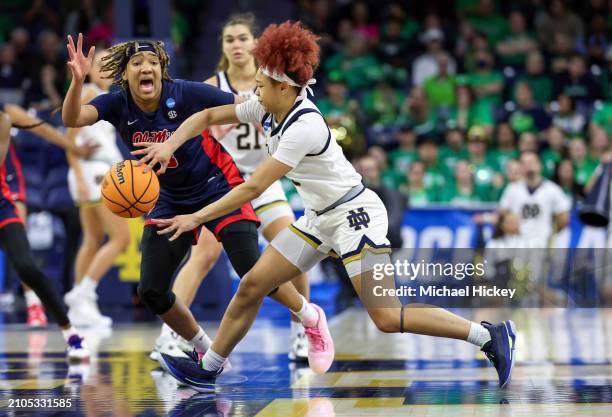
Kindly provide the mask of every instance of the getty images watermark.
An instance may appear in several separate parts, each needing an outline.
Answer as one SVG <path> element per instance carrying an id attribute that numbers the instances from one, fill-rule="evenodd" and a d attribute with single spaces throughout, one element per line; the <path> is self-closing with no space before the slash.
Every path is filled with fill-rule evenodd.
<path id="1" fill-rule="evenodd" d="M 371 278 L 376 281 L 382 281 L 386 278 L 393 277 L 398 281 L 414 281 L 418 278 L 422 280 L 442 278 L 452 278 L 459 281 L 469 278 L 483 279 L 486 274 L 486 259 L 481 262 L 460 262 L 456 263 L 448 262 L 426 262 L 422 260 L 418 262 L 410 262 L 406 260 L 397 259 L 393 261 L 371 264 Z M 458 287 L 444 284 L 440 285 L 431 284 L 414 286 L 400 285 L 394 288 L 381 284 L 372 286 L 372 294 L 377 297 L 384 297 L 388 296 L 397 297 L 498 297 L 514 298 L 517 289 L 511 288 L 501 288 L 495 285 L 467 285 Z"/>

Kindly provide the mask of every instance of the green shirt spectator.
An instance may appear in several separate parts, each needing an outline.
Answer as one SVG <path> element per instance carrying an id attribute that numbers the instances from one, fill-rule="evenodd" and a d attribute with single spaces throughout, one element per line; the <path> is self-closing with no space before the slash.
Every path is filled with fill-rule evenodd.
<path id="1" fill-rule="evenodd" d="M 476 187 L 474 181 L 474 176 L 467 161 L 461 160 L 456 163 L 454 171 L 454 180 L 447 186 L 443 190 L 441 194 L 441 201 L 453 205 L 474 205 L 475 203 L 491 201 L 493 196 L 491 192 L 491 187 Z"/>
<path id="2" fill-rule="evenodd" d="M 453 75 L 437 75 L 426 80 L 423 85 L 424 90 L 431 108 L 436 109 L 442 107 L 450 107 L 456 104 L 456 77 Z"/>
<path id="3" fill-rule="evenodd" d="M 612 102 L 609 101 L 604 103 L 602 107 L 596 110 L 592 117 L 592 122 L 597 126 L 606 130 L 608 135 L 612 135 Z"/>
<path id="4" fill-rule="evenodd" d="M 393 172 L 399 183 L 401 183 L 405 177 L 412 162 L 418 159 L 415 143 L 416 141 L 416 133 L 408 126 L 404 126 L 397 132 L 398 148 L 390 152 L 388 156 L 389 167 Z"/>
<path id="5" fill-rule="evenodd" d="M 440 188 L 428 187 L 425 182 L 426 178 L 426 171 L 425 164 L 421 161 L 414 161 L 410 166 L 409 170 L 406 177 L 406 182 L 399 187 L 400 192 L 407 196 L 409 206 L 414 207 L 420 207 L 440 201 Z"/>
<path id="6" fill-rule="evenodd" d="M 569 154 L 575 168 L 575 179 L 578 184 L 585 185 L 598 165 L 598 161 L 594 160 L 589 157 L 586 142 L 581 138 L 575 138 L 571 140 L 569 147 Z"/>
<path id="7" fill-rule="evenodd" d="M 464 132 L 460 129 L 452 128 L 445 131 L 445 144 L 440 147 L 439 156 L 440 162 L 448 172 L 453 172 L 457 161 L 468 159 L 468 153 L 464 141 Z"/>
<path id="8" fill-rule="evenodd" d="M 561 160 L 561 154 L 555 149 L 550 149 L 550 148 L 540 153 L 540 157 L 542 162 L 544 174 L 548 179 L 552 179 L 554 175 L 556 166 Z"/>
<path id="9" fill-rule="evenodd" d="M 396 123 L 400 109 L 406 97 L 401 90 L 394 89 L 388 81 L 382 81 L 372 90 L 367 92 L 364 96 L 362 103 L 363 107 L 372 123 L 384 126 L 390 126 Z"/>
<path id="10" fill-rule="evenodd" d="M 537 49 L 537 43 L 535 34 L 528 32 L 526 28 L 526 23 L 524 15 L 519 11 L 516 10 L 511 12 L 509 17 L 510 31 L 496 46 L 496 51 L 500 57 L 501 63 L 515 68 L 524 67 L 526 56 L 530 51 Z"/>
<path id="11" fill-rule="evenodd" d="M 507 20 L 502 16 L 495 12 L 495 3 L 491 0 L 481 0 L 474 16 L 468 19 L 468 20 L 476 30 L 480 31 L 486 34 L 491 44 L 495 45 L 509 33 L 509 28 Z"/>

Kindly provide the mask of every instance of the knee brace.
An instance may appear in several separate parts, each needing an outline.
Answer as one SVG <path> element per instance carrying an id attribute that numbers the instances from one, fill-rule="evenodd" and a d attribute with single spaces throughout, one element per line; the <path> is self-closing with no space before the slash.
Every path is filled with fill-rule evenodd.
<path id="1" fill-rule="evenodd" d="M 138 287 L 138 293 L 142 303 L 156 315 L 161 315 L 165 313 L 174 305 L 176 298 L 175 294 L 170 290 L 162 292 L 151 287 L 141 284 Z"/>
<path id="2" fill-rule="evenodd" d="M 256 224 L 250 221 L 239 221 L 227 225 L 220 233 L 220 239 L 231 263 L 238 275 L 242 277 L 253 267 L 259 258 L 260 254 L 258 239 L 258 234 Z"/>

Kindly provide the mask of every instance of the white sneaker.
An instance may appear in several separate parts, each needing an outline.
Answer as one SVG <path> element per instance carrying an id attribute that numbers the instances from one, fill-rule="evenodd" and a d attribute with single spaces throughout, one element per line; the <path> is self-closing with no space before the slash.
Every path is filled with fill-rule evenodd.
<path id="1" fill-rule="evenodd" d="M 308 360 L 308 340 L 306 337 L 304 327 L 300 324 L 294 331 L 294 326 L 292 322 L 292 328 L 290 340 L 290 349 L 288 355 L 289 360 L 302 362 Z"/>
<path id="2" fill-rule="evenodd" d="M 83 287 L 79 285 L 76 285 L 69 291 L 65 294 L 63 299 L 67 306 L 71 307 L 77 304 L 89 296 Z M 94 297 L 97 298 L 97 297 L 94 292 Z"/>
<path id="3" fill-rule="evenodd" d="M 67 359 L 71 362 L 80 362 L 89 360 L 90 355 L 88 347 L 85 339 L 77 334 L 72 334 L 68 340 L 66 349 Z"/>
<path id="4" fill-rule="evenodd" d="M 68 311 L 68 316 L 72 324 L 77 327 L 87 327 L 108 326 L 112 326 L 112 320 L 108 317 L 101 315 L 98 309 L 88 300 L 81 300 L 81 301 L 71 306 Z"/>
<path id="5" fill-rule="evenodd" d="M 96 323 L 97 323 L 101 326 L 108 326 L 108 327 L 112 326 L 113 322 L 112 318 L 108 316 L 102 315 L 99 309 L 99 307 L 97 303 L 97 297 L 93 298 L 89 298 L 88 300 L 90 307 L 92 310 L 93 314 L 96 318 Z"/>
<path id="6" fill-rule="evenodd" d="M 154 360 L 159 361 L 159 354 L 162 353 L 175 357 L 180 357 L 189 358 L 185 351 L 190 351 L 194 348 L 174 331 L 168 333 L 164 332 L 156 339 L 154 348 L 149 357 Z"/>

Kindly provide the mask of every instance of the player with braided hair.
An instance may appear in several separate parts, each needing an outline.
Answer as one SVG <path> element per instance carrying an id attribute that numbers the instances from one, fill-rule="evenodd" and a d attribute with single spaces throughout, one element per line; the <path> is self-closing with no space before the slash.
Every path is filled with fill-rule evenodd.
<path id="1" fill-rule="evenodd" d="M 256 76 L 256 98 L 239 104 L 232 104 L 200 111 L 185 121 L 166 143 L 147 145 L 141 161 L 151 166 L 161 163 L 163 170 L 173 152 L 200 131 L 216 124 L 261 122 L 265 132 L 270 157 L 259 166 L 250 178 L 217 201 L 192 214 L 156 220 L 162 235 L 171 234 L 171 240 L 180 239 L 184 232 L 225 214 L 262 194 L 265 189 L 283 176 L 287 176 L 295 185 L 305 205 L 305 214 L 275 237 L 254 267 L 244 277 L 222 320 L 220 327 L 211 347 L 202 358 L 187 359 L 161 355 L 166 369 L 179 381 L 199 391 L 214 390 L 217 375 L 221 372 L 225 359 L 249 330 L 267 292 L 309 269 L 327 256 L 340 257 L 358 295 L 364 300 L 373 281 L 373 266 L 390 264 L 387 216 L 385 206 L 376 194 L 363 186 L 360 176 L 345 157 L 318 109 L 306 96 L 319 60 L 318 38 L 299 23 L 286 22 L 280 25 L 270 25 L 261 36 L 253 54 L 260 66 Z M 443 309 L 424 305 L 404 307 L 397 298 L 390 298 L 390 305 L 375 306 L 364 303 L 371 318 L 382 332 L 407 332 L 465 340 L 480 347 L 494 364 L 502 387 L 508 383 L 514 359 L 514 325 L 510 320 L 496 325 L 474 323 Z M 327 371 L 333 362 L 334 348 L 321 308 L 305 301 L 297 316 L 301 317 L 310 341 L 309 366 L 318 373 Z M 394 287 L 394 275 L 385 275 L 378 282 L 389 287 Z M 367 262 L 362 262 L 367 253 Z"/>

